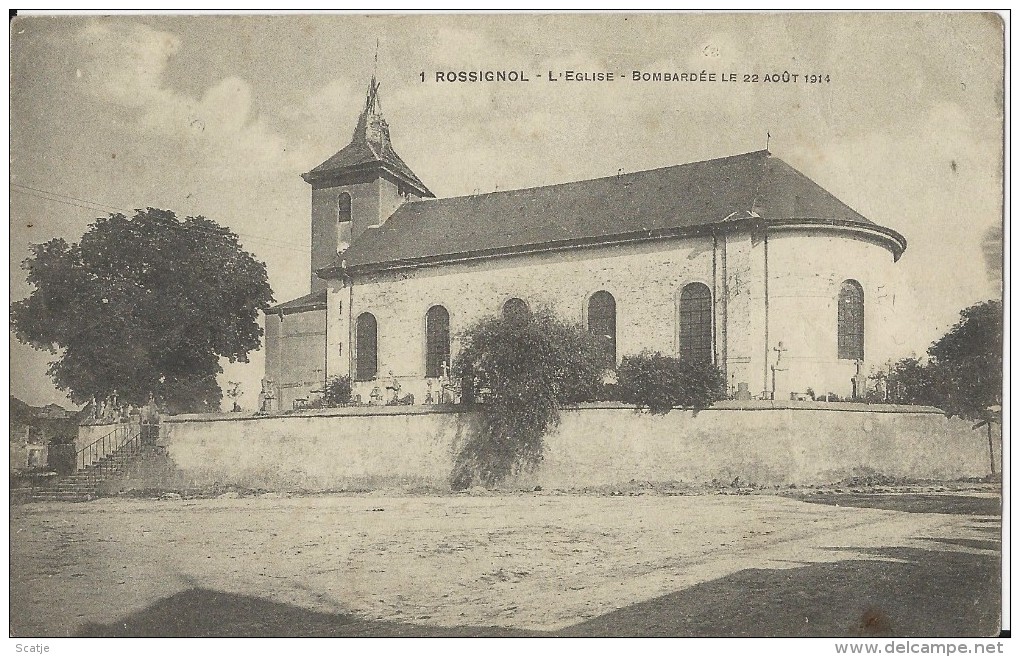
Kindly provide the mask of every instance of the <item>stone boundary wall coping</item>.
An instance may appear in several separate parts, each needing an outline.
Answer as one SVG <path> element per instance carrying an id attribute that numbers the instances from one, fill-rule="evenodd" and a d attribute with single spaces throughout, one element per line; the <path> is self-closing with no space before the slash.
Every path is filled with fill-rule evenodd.
<path id="1" fill-rule="evenodd" d="M 476 411 L 477 407 L 450 405 L 418 406 L 359 406 L 296 410 L 287 412 L 268 414 L 242 413 L 220 413 L 186 414 L 161 417 L 162 421 L 168 423 L 236 421 L 348 416 L 390 416 L 469 413 Z M 777 410 L 854 412 L 946 415 L 942 410 L 929 406 L 890 404 L 872 404 L 851 402 L 739 400 L 724 400 L 696 413 L 723 411 L 764 411 Z M 594 402 L 561 407 L 563 411 L 580 410 L 607 410 L 636 409 L 633 405 L 616 402 Z M 675 409 L 681 413 L 685 409 Z"/>
<path id="2" fill-rule="evenodd" d="M 113 421 L 101 419 L 89 419 L 83 420 L 78 423 L 79 426 L 90 426 L 99 427 L 106 426 L 113 427 L 127 425 L 132 425 L 136 426 L 141 422 L 135 415 L 130 421 L 126 419 Z"/>

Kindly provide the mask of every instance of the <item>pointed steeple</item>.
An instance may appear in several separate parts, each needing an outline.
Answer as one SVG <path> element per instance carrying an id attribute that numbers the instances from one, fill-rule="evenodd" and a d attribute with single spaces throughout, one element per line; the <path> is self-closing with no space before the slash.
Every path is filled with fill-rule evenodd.
<path id="1" fill-rule="evenodd" d="M 364 140 L 379 154 L 387 149 L 392 150 L 392 146 L 390 142 L 389 126 L 382 114 L 381 101 L 378 94 L 379 84 L 373 74 L 366 97 L 365 106 L 360 116 L 351 141 Z"/>
<path id="2" fill-rule="evenodd" d="M 335 179 L 348 173 L 376 170 L 386 171 L 411 187 L 422 197 L 431 197 L 435 196 L 403 161 L 395 151 L 392 145 L 388 124 L 383 116 L 379 90 L 380 84 L 373 73 L 366 95 L 364 108 L 359 118 L 350 142 L 346 147 L 321 164 L 302 176 L 308 183 L 313 184 Z"/>

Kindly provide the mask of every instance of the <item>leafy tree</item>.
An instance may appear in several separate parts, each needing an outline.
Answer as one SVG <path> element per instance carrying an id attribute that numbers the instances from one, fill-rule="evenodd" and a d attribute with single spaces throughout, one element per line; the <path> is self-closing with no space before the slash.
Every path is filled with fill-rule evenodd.
<path id="1" fill-rule="evenodd" d="M 699 363 L 687 361 L 661 354 L 646 351 L 637 355 L 624 357 L 618 370 L 618 385 L 620 400 L 635 405 L 639 408 L 647 408 L 654 414 L 666 414 L 675 407 L 697 409 L 707 408 L 725 396 L 725 380 L 719 369 L 711 363 Z"/>
<path id="2" fill-rule="evenodd" d="M 974 420 L 985 419 L 989 408 L 1002 404 L 1003 348 L 1003 315 L 1001 302 L 993 300 L 969 307 L 961 312 L 961 319 L 950 331 L 931 346 L 928 351 L 932 365 L 936 372 L 934 394 L 938 406 L 950 414 Z"/>
<path id="3" fill-rule="evenodd" d="M 485 318 L 468 328 L 462 336 L 462 348 L 453 365 L 454 375 L 461 381 L 464 398 L 479 400 L 482 420 L 479 432 L 470 438 L 460 452 L 452 483 L 455 488 L 467 488 L 475 479 L 486 485 L 495 484 L 509 476 L 536 467 L 543 457 L 543 436 L 558 423 L 560 405 L 595 399 L 601 387 L 603 371 L 598 339 L 580 326 L 562 322 L 546 308 L 533 313 Z"/>
<path id="4" fill-rule="evenodd" d="M 917 405 L 938 405 L 938 401 L 935 396 L 936 386 L 936 370 L 928 363 L 916 358 L 904 358 L 893 365 L 887 379 L 891 399 L 898 403 Z"/>
<path id="5" fill-rule="evenodd" d="M 222 371 L 218 359 L 246 362 L 248 353 L 260 346 L 262 332 L 258 315 L 273 301 L 265 265 L 243 250 L 234 233 L 201 216 L 178 219 L 172 211 L 149 208 L 129 217 L 119 213 L 97 219 L 77 244 L 58 239 L 33 246 L 33 255 L 22 264 L 34 289 L 29 297 L 11 305 L 11 323 L 18 338 L 31 346 L 61 354 L 48 368 L 55 385 L 78 403 L 116 393 L 122 402 L 141 406 L 152 393 L 171 413 L 218 409 L 222 394 L 215 377 Z"/>
<path id="6" fill-rule="evenodd" d="M 988 301 L 962 310 L 960 321 L 929 348 L 927 363 L 914 359 L 902 359 L 894 367 L 889 381 L 896 402 L 928 404 L 941 408 L 949 415 L 974 420 L 984 419 L 988 414 L 988 409 L 1002 403 L 1003 347 L 1003 328 L 1002 305 L 1000 301 Z"/>

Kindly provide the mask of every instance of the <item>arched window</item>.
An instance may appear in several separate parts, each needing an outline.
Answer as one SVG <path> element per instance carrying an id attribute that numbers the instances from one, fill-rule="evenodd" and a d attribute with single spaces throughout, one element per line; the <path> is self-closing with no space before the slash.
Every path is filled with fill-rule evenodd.
<path id="1" fill-rule="evenodd" d="M 378 369 L 377 346 L 377 322 L 375 316 L 367 312 L 359 315 L 356 321 L 356 365 L 355 380 L 364 381 L 370 380 L 376 376 Z"/>
<path id="2" fill-rule="evenodd" d="M 864 292 L 860 284 L 854 280 L 847 280 L 842 283 L 838 297 L 837 330 L 838 359 L 864 360 Z"/>
<path id="3" fill-rule="evenodd" d="M 528 305 L 524 300 L 515 297 L 507 300 L 504 304 L 502 310 L 503 317 L 508 320 L 521 321 L 525 321 L 529 319 L 532 314 Z"/>
<path id="4" fill-rule="evenodd" d="M 709 363 L 713 362 L 712 325 L 712 298 L 710 289 L 703 283 L 692 283 L 685 286 L 681 292 L 679 313 L 680 325 L 679 351 L 681 358 L 692 362 Z"/>
<path id="5" fill-rule="evenodd" d="M 450 319 L 448 311 L 441 305 L 431 306 L 426 315 L 426 378 L 437 378 L 443 375 L 450 365 Z"/>
<path id="6" fill-rule="evenodd" d="M 350 193 L 344 192 L 338 196 L 338 222 L 350 222 L 352 219 L 352 199 Z"/>
<path id="7" fill-rule="evenodd" d="M 587 322 L 589 331 L 595 335 L 603 349 L 604 367 L 615 367 L 616 361 L 616 303 L 612 294 L 603 290 L 593 294 L 588 301 L 587 314 Z"/>

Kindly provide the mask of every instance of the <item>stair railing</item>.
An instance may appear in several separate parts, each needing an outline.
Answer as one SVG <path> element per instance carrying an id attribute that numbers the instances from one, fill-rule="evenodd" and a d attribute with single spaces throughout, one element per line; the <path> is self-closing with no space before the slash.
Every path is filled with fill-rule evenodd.
<path id="1" fill-rule="evenodd" d="M 117 464 L 108 460 L 104 457 L 93 463 L 92 477 L 98 481 L 103 481 L 106 475 L 117 470 Z M 142 435 L 140 430 L 131 435 L 112 451 L 106 454 L 106 457 L 125 449 L 135 452 L 142 446 Z"/>
<path id="2" fill-rule="evenodd" d="M 99 438 L 77 451 L 76 460 L 76 469 L 80 470 L 99 461 L 121 447 L 131 439 L 130 425 L 123 424 L 118 426 L 111 432 Z"/>

